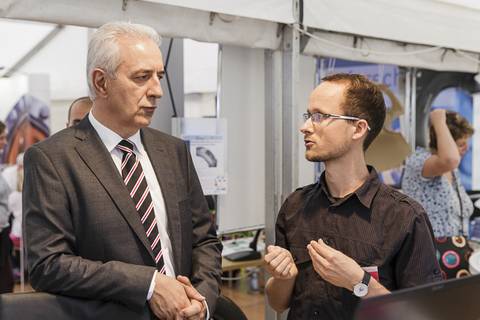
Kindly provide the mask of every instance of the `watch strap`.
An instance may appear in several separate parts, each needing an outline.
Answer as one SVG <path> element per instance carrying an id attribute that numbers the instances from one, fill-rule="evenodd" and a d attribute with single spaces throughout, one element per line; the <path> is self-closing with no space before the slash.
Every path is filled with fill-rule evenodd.
<path id="1" fill-rule="evenodd" d="M 366 285 L 368 286 L 371 279 L 371 276 L 369 272 L 365 271 L 364 272 L 364 276 L 361 282 Z"/>

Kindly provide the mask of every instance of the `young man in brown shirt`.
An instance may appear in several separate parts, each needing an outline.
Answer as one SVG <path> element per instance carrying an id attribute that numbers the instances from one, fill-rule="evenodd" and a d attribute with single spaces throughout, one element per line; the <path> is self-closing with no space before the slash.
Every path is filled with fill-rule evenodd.
<path id="1" fill-rule="evenodd" d="M 325 78 L 311 94 L 304 124 L 300 130 L 304 136 L 306 157 L 309 161 L 323 161 L 326 168 L 318 183 L 300 188 L 290 195 L 284 203 L 278 216 L 276 227 L 276 246 L 269 246 L 265 259 L 268 271 L 272 276 L 266 284 L 266 293 L 270 304 L 278 313 L 290 308 L 288 319 L 349 319 L 353 317 L 355 307 L 361 298 L 388 293 L 393 290 L 410 287 L 442 279 L 436 258 L 431 226 L 423 208 L 413 200 L 381 183 L 374 168 L 365 164 L 364 151 L 381 131 L 385 117 L 385 105 L 382 93 L 377 86 L 361 75 L 349 74 L 336 74 Z"/>

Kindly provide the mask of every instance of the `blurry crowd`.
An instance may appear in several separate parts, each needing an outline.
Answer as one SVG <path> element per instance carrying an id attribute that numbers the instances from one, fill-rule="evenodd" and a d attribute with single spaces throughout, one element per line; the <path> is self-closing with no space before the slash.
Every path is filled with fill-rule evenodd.
<path id="1" fill-rule="evenodd" d="M 23 169 L 23 152 L 17 156 L 17 160 L 15 165 L 3 167 L 0 176 L 0 293 L 10 292 L 13 290 L 14 280 L 20 278 L 20 258 L 22 215 L 22 195 Z M 4 149 L 7 143 L 7 129 L 4 123 L 0 121 L 0 153 Z"/>
<path id="2" fill-rule="evenodd" d="M 15 165 L 4 165 L 0 167 L 0 293 L 4 293 L 13 292 L 14 283 L 19 282 L 24 268 L 21 262 L 22 234 L 22 201 L 23 167 L 23 152 L 17 156 Z M 68 111 L 67 127 L 74 126 L 91 110 L 92 103 L 89 97 L 82 97 L 72 102 Z M 8 129 L 4 123 L 0 121 L 0 156 L 7 144 Z"/>

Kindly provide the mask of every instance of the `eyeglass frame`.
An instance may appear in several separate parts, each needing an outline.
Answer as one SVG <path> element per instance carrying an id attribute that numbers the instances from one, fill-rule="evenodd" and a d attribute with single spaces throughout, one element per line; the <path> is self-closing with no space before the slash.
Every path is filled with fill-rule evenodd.
<path id="1" fill-rule="evenodd" d="M 321 122 L 321 120 L 331 119 L 335 119 L 348 120 L 352 121 L 367 120 L 358 117 L 352 116 L 340 115 L 332 114 L 317 112 L 312 113 L 308 112 L 302 114 L 304 121 L 305 122 L 310 119 L 311 119 L 312 123 L 317 123 Z M 367 122 L 367 131 L 372 131 L 370 127 Z M 313 118 L 316 115 L 320 116 L 317 120 Z"/>

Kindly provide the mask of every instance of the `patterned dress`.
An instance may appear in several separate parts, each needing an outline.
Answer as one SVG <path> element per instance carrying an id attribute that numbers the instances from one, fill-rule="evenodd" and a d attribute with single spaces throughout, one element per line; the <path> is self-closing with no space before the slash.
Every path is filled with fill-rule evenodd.
<path id="1" fill-rule="evenodd" d="M 463 222 L 463 235 L 468 235 L 468 226 L 469 218 L 472 214 L 474 209 L 471 201 L 460 181 L 457 168 L 453 172 L 453 179 L 451 184 L 444 176 L 429 178 L 422 177 L 422 172 L 425 161 L 432 155 L 430 151 L 421 147 L 417 147 L 416 151 L 407 159 L 402 184 L 402 188 L 405 193 L 419 202 L 424 208 L 428 215 L 433 228 L 434 233 L 437 238 L 442 237 L 457 236 L 462 234 L 461 221 Z M 461 205 L 459 200 L 461 198 Z"/>

